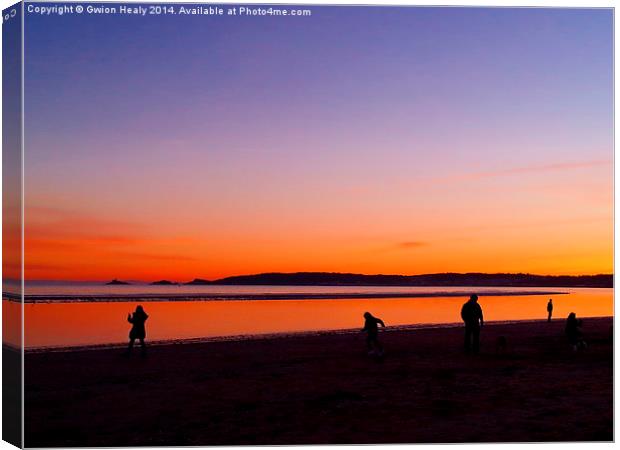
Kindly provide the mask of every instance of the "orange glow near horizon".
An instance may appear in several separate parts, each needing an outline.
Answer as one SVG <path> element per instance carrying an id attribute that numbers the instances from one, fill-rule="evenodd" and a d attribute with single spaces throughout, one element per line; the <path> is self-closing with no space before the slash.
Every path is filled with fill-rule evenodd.
<path id="1" fill-rule="evenodd" d="M 561 275 L 613 273 L 613 257 L 611 204 L 601 199 L 588 199 L 568 205 L 559 203 L 555 209 L 533 194 L 487 191 L 478 186 L 468 197 L 461 191 L 445 192 L 443 186 L 439 192 L 427 191 L 424 199 L 412 199 L 411 204 L 382 202 L 364 195 L 369 205 L 364 205 L 361 198 L 330 199 L 304 207 L 300 205 L 256 207 L 252 198 L 248 198 L 248 206 L 226 207 L 223 202 L 213 204 L 208 211 L 178 203 L 160 212 L 145 206 L 122 210 L 110 207 L 110 212 L 84 211 L 66 204 L 54 208 L 26 205 L 25 251 L 25 279 L 70 280 L 100 280 L 119 279 L 152 281 L 162 279 L 186 281 L 196 278 L 215 279 L 228 276 L 270 272 L 292 272 L 309 271 L 398 274 L 414 274 L 447 272 L 526 273 Z"/>

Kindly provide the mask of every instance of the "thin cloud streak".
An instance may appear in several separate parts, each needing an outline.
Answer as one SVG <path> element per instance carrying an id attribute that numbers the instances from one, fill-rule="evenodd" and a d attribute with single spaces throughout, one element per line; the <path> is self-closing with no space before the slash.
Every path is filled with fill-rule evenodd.
<path id="1" fill-rule="evenodd" d="M 467 174 L 460 176 L 436 178 L 435 181 L 466 181 L 497 177 L 537 173 L 584 169 L 603 166 L 610 166 L 614 163 L 610 160 L 595 160 L 572 163 L 563 163 L 513 168 L 501 170 Z"/>
<path id="2" fill-rule="evenodd" d="M 408 241 L 406 242 L 402 242 L 397 244 L 397 248 L 402 249 L 411 249 L 416 248 L 423 247 L 428 245 L 428 243 L 420 241 Z"/>
<path id="3" fill-rule="evenodd" d="M 610 166 L 614 163 L 610 160 L 596 160 L 594 161 L 588 161 L 573 163 L 547 164 L 547 165 L 524 167 L 519 167 L 512 169 L 500 170 L 492 172 L 483 172 L 471 175 L 472 178 L 485 178 L 498 177 L 506 175 L 516 175 L 543 172 L 550 172 L 564 170 L 568 170 L 587 169 L 591 167 Z"/>
<path id="4" fill-rule="evenodd" d="M 391 185 L 385 184 L 372 186 L 367 183 L 363 185 L 350 185 L 342 187 L 339 192 L 347 195 L 356 196 L 370 196 L 373 194 L 384 196 L 386 190 L 391 190 L 395 188 L 425 188 L 430 186 L 481 180 L 491 178 L 498 178 L 504 176 L 514 176 L 530 174 L 576 170 L 607 166 L 611 168 L 613 164 L 613 160 L 594 160 L 570 163 L 562 163 L 519 167 L 493 171 L 485 171 L 460 174 L 453 174 L 437 177 L 432 176 L 428 177 L 423 176 L 408 180 L 397 180 Z"/>

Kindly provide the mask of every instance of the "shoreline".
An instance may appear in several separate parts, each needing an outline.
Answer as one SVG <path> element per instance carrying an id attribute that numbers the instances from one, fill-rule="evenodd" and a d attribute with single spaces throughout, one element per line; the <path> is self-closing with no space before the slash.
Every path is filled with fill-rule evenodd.
<path id="1" fill-rule="evenodd" d="M 258 341 L 331 336 L 356 335 L 361 333 L 360 328 L 344 328 L 344 329 L 283 332 L 256 334 L 243 334 L 226 336 L 201 337 L 147 341 L 147 347 L 155 347 L 217 343 L 224 342 L 247 342 Z M 88 351 L 101 351 L 127 348 L 127 341 L 109 343 L 68 346 L 53 346 L 24 348 L 24 354 L 70 353 Z M 389 326 L 384 329 L 380 329 L 380 333 L 408 332 L 420 330 L 436 330 L 462 328 L 463 324 L 458 322 L 450 323 L 427 323 Z M 522 319 L 520 320 L 490 321 L 484 323 L 484 327 L 490 327 L 506 325 L 533 324 L 540 323 L 542 319 Z M 593 317 L 582 317 L 583 320 L 613 320 L 615 316 L 595 316 Z M 4 342 L 3 347 L 13 351 L 20 351 L 22 350 Z M 552 319 L 552 323 L 565 322 L 565 318 Z"/>
<path id="2" fill-rule="evenodd" d="M 99 303 L 114 302 L 134 302 L 138 301 L 151 302 L 212 301 L 251 301 L 306 300 L 350 300 L 373 299 L 404 299 L 413 298 L 464 297 L 469 296 L 473 292 L 477 292 L 482 296 L 495 296 L 493 297 L 564 295 L 569 295 L 571 292 L 557 291 L 480 291 L 473 287 L 465 291 L 421 292 L 386 292 L 366 293 L 362 292 L 342 293 L 337 292 L 331 293 L 291 293 L 227 294 L 220 293 L 208 294 L 176 294 L 172 293 L 158 294 L 142 294 L 70 295 L 64 294 L 56 295 L 28 294 L 23 296 L 23 303 L 33 304 L 80 303 L 95 302 Z M 22 301 L 21 295 L 4 292 L 3 300 L 18 303 Z"/>

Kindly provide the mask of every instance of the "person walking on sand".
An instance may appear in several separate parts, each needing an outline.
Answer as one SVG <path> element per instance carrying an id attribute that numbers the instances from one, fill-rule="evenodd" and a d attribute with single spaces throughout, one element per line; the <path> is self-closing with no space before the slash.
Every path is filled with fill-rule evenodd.
<path id="1" fill-rule="evenodd" d="M 129 344 L 127 350 L 127 356 L 131 353 L 136 339 L 140 340 L 141 348 L 141 354 L 144 356 L 146 352 L 146 348 L 144 340 L 146 336 L 145 323 L 149 316 L 145 312 L 142 306 L 139 304 L 133 314 L 128 314 L 127 321 L 132 324 L 132 327 L 129 334 Z"/>
<path id="2" fill-rule="evenodd" d="M 552 299 L 549 299 L 548 303 L 547 304 L 548 319 L 548 323 L 551 322 L 552 314 L 553 310 L 553 306 Z"/>
<path id="3" fill-rule="evenodd" d="M 483 325 L 483 316 L 482 309 L 478 303 L 478 296 L 474 293 L 467 302 L 462 306 L 461 313 L 461 317 L 465 324 L 465 340 L 464 344 L 465 352 L 468 353 L 472 352 L 476 355 L 479 351 L 479 340 L 480 330 Z"/>
<path id="4" fill-rule="evenodd" d="M 385 328 L 384 322 L 380 319 L 373 316 L 370 312 L 365 312 L 363 316 L 365 319 L 365 325 L 361 332 L 367 332 L 367 344 L 369 355 L 373 355 L 377 351 L 379 356 L 382 356 L 384 352 L 383 348 L 378 338 L 378 324 Z"/>

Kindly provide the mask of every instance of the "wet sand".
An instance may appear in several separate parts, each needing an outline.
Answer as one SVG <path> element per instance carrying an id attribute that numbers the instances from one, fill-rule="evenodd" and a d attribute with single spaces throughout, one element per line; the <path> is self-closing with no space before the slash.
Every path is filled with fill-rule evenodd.
<path id="1" fill-rule="evenodd" d="M 32 447 L 57 446 L 90 446 L 280 444 L 580 441 L 613 439 L 613 348 L 611 336 L 612 318 L 585 319 L 583 329 L 589 348 L 576 354 L 569 348 L 563 333 L 564 321 L 486 325 L 482 332 L 481 355 L 469 356 L 462 352 L 462 328 L 449 328 L 388 331 L 379 334 L 387 351 L 382 361 L 366 355 L 364 334 L 340 334 L 152 346 L 144 359 L 137 353 L 125 359 L 119 349 L 26 353 L 25 445 Z M 497 336 L 507 337 L 508 350 L 497 353 Z"/>

